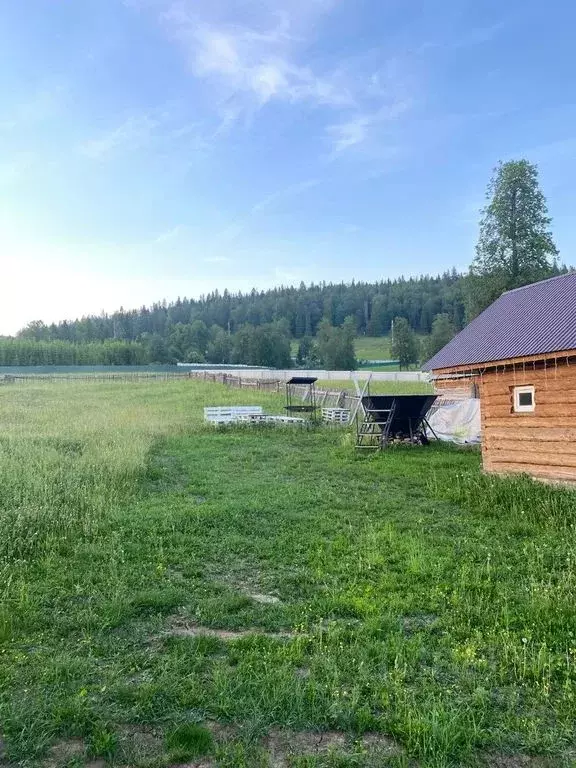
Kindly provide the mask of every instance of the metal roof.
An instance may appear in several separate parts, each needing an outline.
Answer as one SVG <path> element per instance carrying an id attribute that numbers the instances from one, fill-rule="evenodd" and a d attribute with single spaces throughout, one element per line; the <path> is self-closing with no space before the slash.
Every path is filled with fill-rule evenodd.
<path id="1" fill-rule="evenodd" d="M 316 377 L 294 376 L 287 381 L 288 384 L 311 384 L 315 383 L 318 379 Z"/>
<path id="2" fill-rule="evenodd" d="M 423 366 L 423 370 L 432 370 L 504 360 L 521 357 L 576 349 L 576 273 L 571 273 L 512 290 L 505 293 L 469 324 L 442 349 Z"/>

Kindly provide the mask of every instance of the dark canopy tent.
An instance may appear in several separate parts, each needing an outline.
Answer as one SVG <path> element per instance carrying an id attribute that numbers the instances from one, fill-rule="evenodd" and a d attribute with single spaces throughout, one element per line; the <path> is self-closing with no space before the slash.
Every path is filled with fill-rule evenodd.
<path id="1" fill-rule="evenodd" d="M 307 413 L 314 414 L 317 409 L 315 384 L 317 380 L 317 377 L 294 376 L 286 382 L 286 404 L 285 408 L 288 413 Z M 304 393 L 304 399 L 301 397 Z"/>

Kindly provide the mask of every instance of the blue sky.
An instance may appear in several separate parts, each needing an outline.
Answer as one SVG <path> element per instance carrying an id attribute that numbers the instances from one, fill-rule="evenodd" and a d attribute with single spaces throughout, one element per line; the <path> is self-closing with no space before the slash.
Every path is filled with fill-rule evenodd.
<path id="1" fill-rule="evenodd" d="M 3 264 L 0 286 L 0 333 L 11 333 L 32 319 L 52 320 L 220 289 L 245 290 L 303 281 L 369 280 L 467 267 L 473 256 L 478 214 L 492 167 L 501 159 L 524 156 L 538 163 L 562 258 L 573 264 L 576 154 L 576 57 L 573 52 L 576 5 L 568 0 L 440 0 L 25 0 L 0 0 L 0 252 Z"/>

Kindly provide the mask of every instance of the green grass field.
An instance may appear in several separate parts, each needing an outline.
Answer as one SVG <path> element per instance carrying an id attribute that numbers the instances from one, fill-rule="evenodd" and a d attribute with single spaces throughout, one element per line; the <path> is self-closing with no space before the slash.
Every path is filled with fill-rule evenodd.
<path id="1" fill-rule="evenodd" d="M 427 382 L 420 382 L 384 381 L 372 380 L 369 384 L 369 392 L 373 394 L 432 394 L 434 391 L 434 386 Z M 329 380 L 320 379 L 316 382 L 316 386 L 319 390 L 340 391 L 344 391 L 356 394 L 356 389 L 353 381 L 349 379 L 345 380 Z M 359 379 L 358 383 L 362 392 L 365 383 L 364 379 Z"/>
<path id="2" fill-rule="evenodd" d="M 362 336 L 356 338 L 355 345 L 356 355 L 358 359 L 370 360 L 391 359 L 391 351 L 390 346 L 391 340 L 389 336 L 381 337 L 372 337 Z"/>
<path id="3" fill-rule="evenodd" d="M 524 480 L 500 480 L 480 474 L 478 452 L 439 446 L 391 449 L 379 455 L 357 456 L 350 433 L 327 429 L 205 428 L 200 420 L 202 405 L 257 402 L 280 413 L 282 398 L 189 381 L 133 383 L 51 382 L 0 387 L 0 722 L 3 766 L 88 766 L 276 768 L 485 765 L 509 768 L 574 765 L 576 706 L 576 493 Z"/>
<path id="4" fill-rule="evenodd" d="M 390 346 L 391 342 L 390 336 L 378 337 L 358 336 L 355 341 L 355 351 L 357 360 L 387 360 L 392 358 Z M 371 366 L 363 370 L 384 371 L 396 371 L 400 369 L 396 366 Z M 295 357 L 298 350 L 298 341 L 294 339 L 291 343 L 291 354 Z M 414 366 L 414 370 L 419 369 L 419 366 Z"/>
<path id="5" fill-rule="evenodd" d="M 390 348 L 390 337 L 370 337 L 362 336 L 356 338 L 355 343 L 356 356 L 360 359 L 390 359 L 391 355 Z M 291 352 L 294 357 L 298 350 L 298 340 L 291 341 Z"/>

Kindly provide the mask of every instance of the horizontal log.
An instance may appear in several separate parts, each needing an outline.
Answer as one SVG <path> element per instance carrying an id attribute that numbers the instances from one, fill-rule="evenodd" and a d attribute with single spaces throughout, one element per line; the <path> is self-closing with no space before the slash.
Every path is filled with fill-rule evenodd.
<path id="1" fill-rule="evenodd" d="M 548 394 L 558 392 L 576 392 L 576 375 L 574 378 L 548 379 L 545 381 L 538 381 L 534 380 L 525 382 L 504 381 L 499 384 L 492 384 L 488 387 L 484 387 L 482 391 L 482 397 L 486 398 L 491 397 L 499 397 L 513 391 L 515 387 L 535 387 L 536 391 Z"/>
<path id="2" fill-rule="evenodd" d="M 547 389 L 536 386 L 535 391 L 536 408 L 547 405 L 574 405 L 576 408 L 576 389 L 562 390 L 561 388 Z M 482 404 L 485 409 L 490 409 L 496 407 L 511 407 L 513 402 L 513 390 L 508 391 L 495 395 L 486 396 L 482 398 Z"/>
<path id="3" fill-rule="evenodd" d="M 483 418 L 483 424 L 486 429 L 497 428 L 527 428 L 538 429 L 543 427 L 550 428 L 554 428 L 558 427 L 563 428 L 571 427 L 576 425 L 574 418 L 570 419 L 560 415 L 545 417 L 535 414 L 515 414 L 504 416 L 496 416 L 492 415 L 488 418 Z"/>
<path id="4" fill-rule="evenodd" d="M 485 436 L 484 443 L 487 451 L 495 455 L 499 452 L 511 452 L 525 456 L 532 456 L 536 461 L 533 463 L 538 463 L 537 459 L 543 453 L 561 456 L 568 455 L 576 455 L 576 442 L 570 441 L 541 441 L 537 432 L 532 440 L 518 440 L 512 430 L 508 435 L 506 439 L 495 439 L 489 432 Z"/>
<path id="5" fill-rule="evenodd" d="M 576 442 L 576 425 L 573 427 L 548 427 L 536 425 L 536 427 L 532 426 L 517 426 L 514 428 L 505 428 L 488 426 L 485 430 L 485 439 L 490 441 L 495 440 L 506 440 L 513 439 L 517 441 L 561 442 L 570 441 Z"/>
<path id="6" fill-rule="evenodd" d="M 570 454 L 566 453 L 560 454 L 541 450 L 529 451 L 524 449 L 514 450 L 495 450 L 488 446 L 486 448 L 486 455 L 492 465 L 503 463 L 511 463 L 521 465 L 527 465 L 545 467 L 549 466 L 556 467 L 574 468 L 576 472 L 576 454 Z"/>
<path id="7" fill-rule="evenodd" d="M 488 392 L 495 388 L 496 389 L 509 386 L 523 386 L 523 385 L 552 383 L 561 381 L 570 380 L 576 382 L 576 365 L 572 366 L 565 366 L 550 369 L 525 372 L 507 372 L 503 374 L 490 374 L 482 377 L 480 381 L 480 386 L 484 392 Z"/>
<path id="8" fill-rule="evenodd" d="M 540 479 L 567 481 L 576 482 L 576 469 L 570 468 L 533 466 L 524 464 L 524 465 L 513 463 L 505 463 L 491 464 L 484 461 L 484 467 L 485 471 L 500 474 L 515 474 L 524 473 Z"/>
<path id="9" fill-rule="evenodd" d="M 548 404 L 540 404 L 536 400 L 536 406 L 534 411 L 515 413 L 510 405 L 492 405 L 486 404 L 482 408 L 483 414 L 487 421 L 490 421 L 497 418 L 505 418 L 508 416 L 514 416 L 520 421 L 523 419 L 531 420 L 537 418 L 541 419 L 558 417 L 562 417 L 576 419 L 576 403 Z"/>

